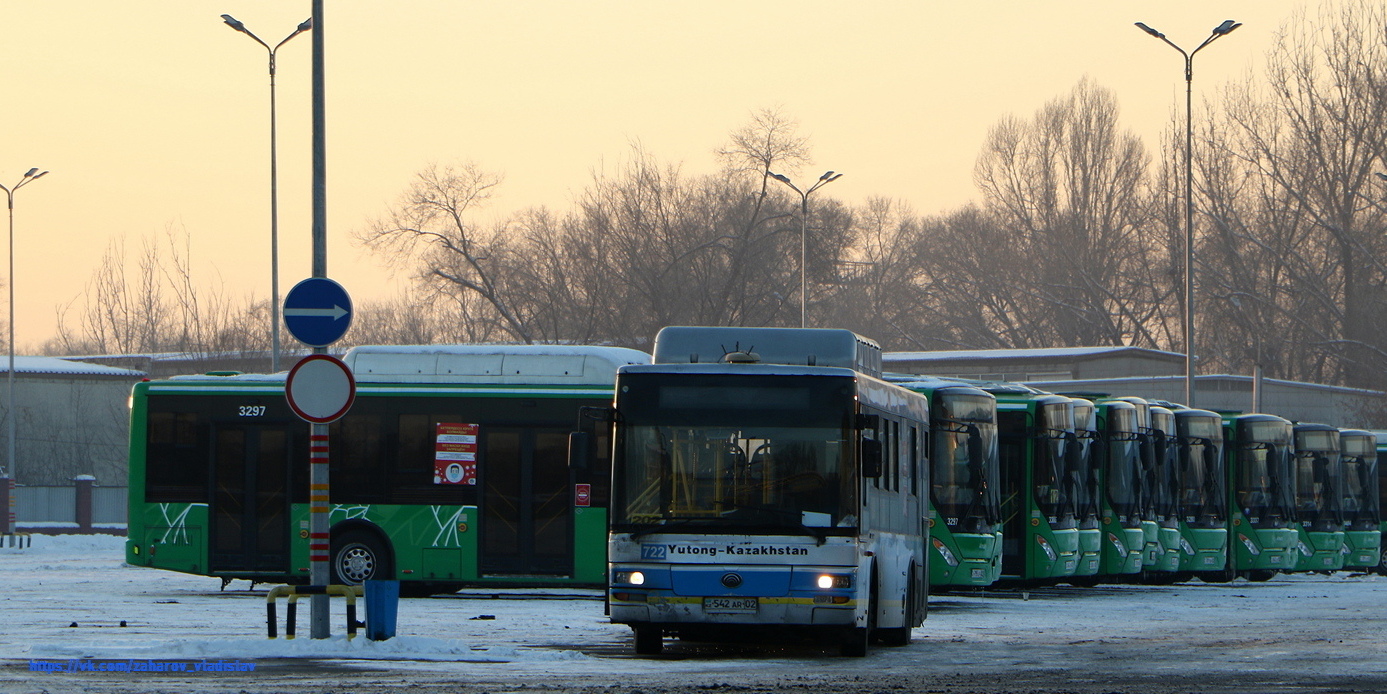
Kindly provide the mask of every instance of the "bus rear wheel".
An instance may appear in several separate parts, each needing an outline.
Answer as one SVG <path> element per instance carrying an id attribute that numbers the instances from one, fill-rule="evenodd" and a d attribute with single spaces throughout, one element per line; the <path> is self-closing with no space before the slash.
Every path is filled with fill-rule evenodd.
<path id="1" fill-rule="evenodd" d="M 344 533 L 339 537 L 334 538 L 331 544 L 331 563 L 333 583 L 341 585 L 361 585 L 367 580 L 391 579 L 393 575 L 386 549 L 382 541 L 372 534 L 358 530 Z"/>

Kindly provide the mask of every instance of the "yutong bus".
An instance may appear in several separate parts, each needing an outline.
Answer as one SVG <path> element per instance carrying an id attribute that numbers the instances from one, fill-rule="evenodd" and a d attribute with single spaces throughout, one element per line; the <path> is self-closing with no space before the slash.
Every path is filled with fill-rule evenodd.
<path id="1" fill-rule="evenodd" d="M 602 585 L 606 581 L 602 549 L 606 536 L 606 455 L 594 448 L 601 462 L 571 476 L 567 463 L 568 435 L 582 407 L 610 404 L 617 365 L 649 362 L 642 351 L 604 347 L 476 346 L 428 346 L 420 347 L 357 347 L 345 355 L 358 383 L 355 404 L 329 431 L 332 582 L 355 585 L 367 579 L 399 578 L 405 592 L 420 593 L 470 583 L 540 583 Z M 284 397 L 284 374 L 181 377 L 137 384 L 132 395 L 127 563 L 203 575 L 266 582 L 306 582 L 308 575 L 308 424 L 292 415 Z"/>
<path id="2" fill-rule="evenodd" d="M 654 364 L 619 369 L 612 420 L 614 437 L 609 603 L 611 620 L 633 627 L 637 654 L 660 653 L 664 636 L 723 639 L 773 628 L 836 638 L 844 655 L 864 656 L 870 640 L 903 645 L 925 616 L 928 569 L 924 548 L 928 510 L 926 464 L 927 401 L 922 395 L 879 380 L 880 348 L 851 332 L 835 330 L 667 327 L 656 336 Z"/>

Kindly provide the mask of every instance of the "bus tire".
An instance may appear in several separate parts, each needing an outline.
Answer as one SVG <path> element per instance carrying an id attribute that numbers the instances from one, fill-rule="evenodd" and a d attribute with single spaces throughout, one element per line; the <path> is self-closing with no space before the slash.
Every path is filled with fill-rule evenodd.
<path id="1" fill-rule="evenodd" d="M 1247 577 L 1249 581 L 1260 582 L 1268 581 L 1275 577 L 1278 572 L 1274 570 L 1250 570 Z"/>
<path id="2" fill-rule="evenodd" d="M 1387 547 L 1383 547 L 1379 563 L 1373 570 L 1380 575 L 1387 575 Z"/>
<path id="3" fill-rule="evenodd" d="M 361 585 L 366 580 L 387 580 L 393 578 L 393 571 L 385 543 L 374 534 L 360 530 L 351 530 L 333 538 L 331 545 L 331 574 L 334 585 Z"/>
<path id="4" fill-rule="evenodd" d="M 662 653 L 663 647 L 663 631 L 661 627 L 650 625 L 633 625 L 635 654 L 640 655 L 658 655 Z"/>

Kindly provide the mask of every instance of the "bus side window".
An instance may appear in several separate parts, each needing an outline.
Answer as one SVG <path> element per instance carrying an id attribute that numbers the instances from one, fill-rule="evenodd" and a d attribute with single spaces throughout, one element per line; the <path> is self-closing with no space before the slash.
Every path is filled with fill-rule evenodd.
<path id="1" fill-rule="evenodd" d="M 151 411 L 148 415 L 148 432 L 146 442 L 146 501 L 153 503 L 184 502 L 207 502 L 208 482 L 207 442 L 202 439 L 207 429 L 206 425 L 200 424 L 196 412 L 159 412 Z"/>

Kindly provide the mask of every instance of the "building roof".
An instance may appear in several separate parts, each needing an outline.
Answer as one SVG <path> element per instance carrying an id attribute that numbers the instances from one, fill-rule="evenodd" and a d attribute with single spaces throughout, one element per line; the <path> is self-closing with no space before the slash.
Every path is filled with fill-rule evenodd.
<path id="1" fill-rule="evenodd" d="M 1031 349 L 1006 349 L 904 352 L 888 352 L 883 355 L 883 361 L 888 364 L 895 362 L 938 361 L 1009 360 L 1014 361 L 1048 359 L 1070 360 L 1075 359 L 1116 356 L 1138 353 L 1162 358 L 1183 359 L 1183 354 L 1130 346 L 1092 347 L 1039 348 Z"/>
<path id="2" fill-rule="evenodd" d="M 36 356 L 14 356 L 14 374 L 32 374 L 117 377 L 140 379 L 147 375 L 144 371 L 107 366 L 54 357 Z M 9 373 L 9 359 L 0 357 L 0 373 Z"/>

